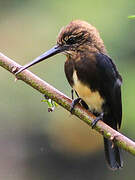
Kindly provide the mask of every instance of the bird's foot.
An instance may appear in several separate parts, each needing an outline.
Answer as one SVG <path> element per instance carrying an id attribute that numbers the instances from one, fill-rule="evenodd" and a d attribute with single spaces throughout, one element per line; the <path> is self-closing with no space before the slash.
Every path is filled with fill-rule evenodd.
<path id="1" fill-rule="evenodd" d="M 70 112 L 72 113 L 75 107 L 81 100 L 81 98 L 79 97 L 75 99 L 72 101 Z"/>
<path id="2" fill-rule="evenodd" d="M 92 125 L 92 129 L 93 129 L 99 120 L 103 120 L 103 117 L 104 113 L 101 113 L 100 115 L 93 120 Z"/>
<path id="3" fill-rule="evenodd" d="M 75 99 L 72 101 L 70 112 L 72 113 L 76 105 L 80 103 L 84 108 L 88 110 L 89 108 L 85 101 L 83 100 L 79 97 Z"/>
<path id="4" fill-rule="evenodd" d="M 85 109 L 89 110 L 89 108 L 85 101 L 80 98 L 77 92 L 73 89 L 71 89 L 71 93 L 72 99 L 71 109 L 70 112 L 72 113 L 74 109 L 75 106 L 80 103 Z M 74 91 L 77 97 L 78 98 L 74 99 Z"/>

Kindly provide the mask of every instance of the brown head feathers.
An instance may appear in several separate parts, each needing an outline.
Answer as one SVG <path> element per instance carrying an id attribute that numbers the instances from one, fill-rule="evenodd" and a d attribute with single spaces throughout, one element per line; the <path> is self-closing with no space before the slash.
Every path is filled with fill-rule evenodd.
<path id="1" fill-rule="evenodd" d="M 95 27 L 88 23 L 84 21 L 79 20 L 75 20 L 71 22 L 68 25 L 60 31 L 57 41 L 57 45 L 58 44 L 62 46 L 70 46 L 69 51 L 77 51 L 82 50 L 82 51 L 86 49 L 86 48 L 89 49 L 89 52 L 101 52 L 106 54 L 106 50 L 103 42 L 101 38 L 100 37 L 99 33 Z"/>

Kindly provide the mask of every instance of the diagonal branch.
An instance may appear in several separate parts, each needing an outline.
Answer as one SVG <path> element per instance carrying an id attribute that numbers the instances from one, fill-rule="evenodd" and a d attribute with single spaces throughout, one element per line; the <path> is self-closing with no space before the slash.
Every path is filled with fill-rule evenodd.
<path id="1" fill-rule="evenodd" d="M 21 73 L 17 75 L 17 79 L 19 79 L 23 81 L 40 92 L 41 93 L 46 95 L 51 99 L 60 105 L 67 110 L 70 111 L 70 108 L 72 101 L 71 99 L 56 89 L 41 79 L 29 71 L 27 70 L 26 70 Z M 135 142 L 134 142 L 125 136 L 118 132 L 113 129 L 107 125 L 104 122 L 100 121 L 99 120 L 94 129 L 104 136 L 105 137 L 111 140 L 116 144 L 123 149 L 127 151 L 133 155 L 135 155 Z M 85 109 L 78 105 L 79 106 L 76 106 L 73 112 L 73 114 L 80 118 L 80 119 L 86 123 L 87 123 L 90 127 L 94 118 L 95 120 L 95 116 L 89 112 L 85 110 Z M 15 62 L 1 53 L 0 54 L 0 66 L 4 68 L 13 74 L 17 71 L 16 70 L 21 66 Z"/>

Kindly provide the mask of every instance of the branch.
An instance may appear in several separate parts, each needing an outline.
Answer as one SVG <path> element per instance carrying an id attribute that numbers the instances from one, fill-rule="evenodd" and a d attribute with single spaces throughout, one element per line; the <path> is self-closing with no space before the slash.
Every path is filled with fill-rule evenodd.
<path id="1" fill-rule="evenodd" d="M 54 101 L 67 110 L 70 111 L 70 108 L 72 101 L 71 99 L 56 89 L 41 79 L 29 71 L 27 70 L 26 70 L 21 73 L 17 75 L 17 79 L 19 79 L 23 81 L 40 92 L 40 93 L 44 94 Z M 108 139 L 112 140 L 116 145 L 127 151 L 133 155 L 135 155 L 135 142 L 134 142 L 125 136 L 113 129 L 107 125 L 102 121 L 98 121 L 94 129 Z M 96 117 L 94 115 L 87 111 L 83 108 L 81 106 L 77 105 L 72 113 L 86 123 L 90 126 L 91 126 L 92 122 Z M 21 66 L 12 60 L 1 53 L 0 54 L 0 66 L 4 68 L 13 74 L 18 70 Z"/>

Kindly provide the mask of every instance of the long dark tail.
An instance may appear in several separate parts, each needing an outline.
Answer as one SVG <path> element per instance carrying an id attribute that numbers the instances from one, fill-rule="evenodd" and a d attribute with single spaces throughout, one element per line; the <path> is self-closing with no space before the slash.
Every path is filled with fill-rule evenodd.
<path id="1" fill-rule="evenodd" d="M 119 169 L 123 167 L 123 161 L 121 155 L 120 149 L 109 140 L 105 138 L 104 139 L 104 144 L 105 154 L 106 160 L 109 166 L 112 170 L 116 170 Z M 114 129 L 117 130 L 117 125 L 116 121 L 112 120 L 110 119 L 112 118 L 106 117 L 104 120 L 105 124 L 106 123 Z M 108 119 L 108 123 L 107 121 Z"/>

